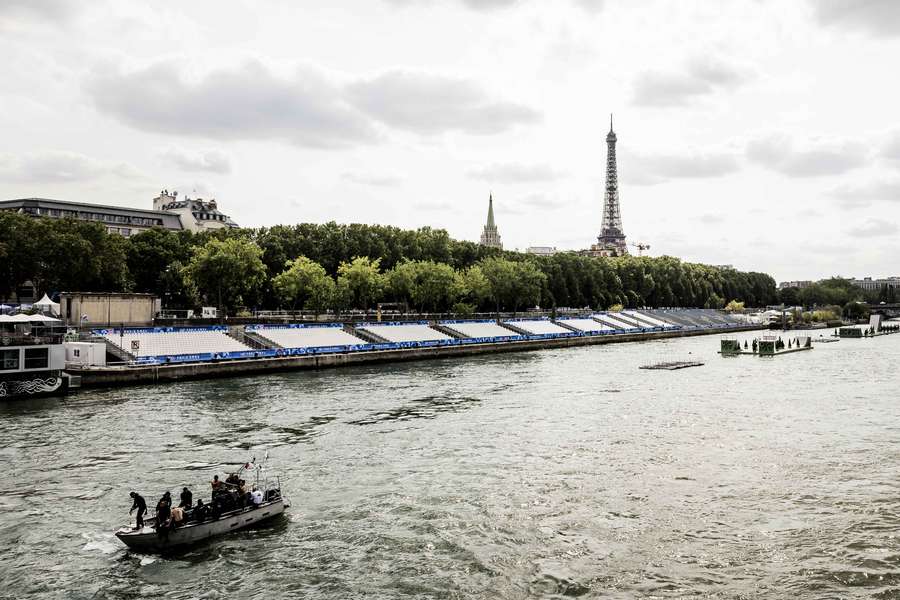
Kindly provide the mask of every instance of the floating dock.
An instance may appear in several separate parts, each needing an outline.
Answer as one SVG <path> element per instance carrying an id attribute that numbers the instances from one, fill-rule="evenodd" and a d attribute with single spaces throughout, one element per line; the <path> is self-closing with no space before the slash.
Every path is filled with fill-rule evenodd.
<path id="1" fill-rule="evenodd" d="M 664 362 L 641 366 L 638 368 L 648 370 L 677 370 L 686 368 L 703 366 L 704 362 L 692 361 L 671 361 L 667 362 Z"/>

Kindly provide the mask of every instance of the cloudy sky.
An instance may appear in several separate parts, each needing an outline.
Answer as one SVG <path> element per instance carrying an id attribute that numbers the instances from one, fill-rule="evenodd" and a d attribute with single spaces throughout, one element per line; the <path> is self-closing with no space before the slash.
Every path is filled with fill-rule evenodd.
<path id="1" fill-rule="evenodd" d="M 216 199 L 242 226 L 334 221 L 444 227 L 456 238 L 477 240 L 484 222 L 488 193 L 493 192 L 498 225 L 507 249 L 546 244 L 568 250 L 587 247 L 599 233 L 609 112 L 615 113 L 624 229 L 630 241 L 651 244 L 650 253 L 769 272 L 780 280 L 831 276 L 900 275 L 900 83 L 900 2 L 893 0 L 652 1 L 594 0 L 388 0 L 176 2 L 0 0 L 0 198 L 43 197 L 148 208 L 160 188 Z"/>

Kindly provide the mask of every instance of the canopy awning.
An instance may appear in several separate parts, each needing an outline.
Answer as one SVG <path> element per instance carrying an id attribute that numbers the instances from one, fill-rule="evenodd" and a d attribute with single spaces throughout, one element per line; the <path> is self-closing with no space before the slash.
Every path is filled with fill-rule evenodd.
<path id="1" fill-rule="evenodd" d="M 60 307 L 59 303 L 54 302 L 50 299 L 46 293 L 45 293 L 41 299 L 33 304 L 32 306 L 37 308 L 43 311 L 47 311 L 52 313 L 58 315 Z"/>

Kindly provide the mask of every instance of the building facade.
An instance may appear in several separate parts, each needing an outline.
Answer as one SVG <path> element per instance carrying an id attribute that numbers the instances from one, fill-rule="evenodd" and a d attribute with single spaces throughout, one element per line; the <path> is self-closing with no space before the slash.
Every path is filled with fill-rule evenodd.
<path id="1" fill-rule="evenodd" d="M 39 198 L 22 199 L 0 201 L 0 210 L 38 217 L 55 218 L 70 218 L 83 221 L 95 222 L 105 226 L 108 232 L 127 236 L 155 227 L 173 230 L 184 229 L 180 215 L 170 212 L 127 208 Z"/>
<path id="2" fill-rule="evenodd" d="M 526 253 L 529 254 L 541 256 L 552 256 L 558 252 L 556 247 L 542 246 L 531 246 L 526 249 Z"/>
<path id="3" fill-rule="evenodd" d="M 230 217 L 220 212 L 215 199 L 205 200 L 198 198 L 193 199 L 186 197 L 179 200 L 177 190 L 170 193 L 164 189 L 157 198 L 153 199 L 153 210 L 178 214 L 185 229 L 196 233 L 200 231 L 239 227 L 236 223 L 232 221 Z"/>
<path id="4" fill-rule="evenodd" d="M 495 248 L 502 249 L 502 244 L 498 229 L 495 223 L 492 199 L 492 193 L 489 196 L 489 206 L 488 210 L 487 221 L 483 229 L 480 240 L 480 245 Z"/>
<path id="5" fill-rule="evenodd" d="M 129 326 L 152 325 L 154 316 L 161 311 L 161 300 L 152 294 L 136 293 L 109 293 L 63 292 L 60 295 L 60 315 L 65 325 L 70 327 L 87 326 Z"/>
<path id="6" fill-rule="evenodd" d="M 861 279 L 850 279 L 851 283 L 856 286 L 861 288 L 866 291 L 879 291 L 885 288 L 900 291 L 900 277 L 896 276 L 883 278 L 877 278 L 865 277 Z"/>

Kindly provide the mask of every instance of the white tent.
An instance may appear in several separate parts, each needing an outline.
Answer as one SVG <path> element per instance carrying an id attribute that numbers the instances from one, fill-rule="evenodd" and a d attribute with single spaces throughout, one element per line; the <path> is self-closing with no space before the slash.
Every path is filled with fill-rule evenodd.
<path id="1" fill-rule="evenodd" d="M 31 315 L 23 314 L 18 314 L 4 320 L 5 322 L 28 323 L 40 323 L 51 324 L 60 322 L 62 320 L 51 317 L 38 314 Z"/>
<path id="2" fill-rule="evenodd" d="M 59 303 L 53 302 L 45 293 L 41 299 L 32 306 L 44 312 L 49 312 L 54 315 L 60 315 L 60 307 Z"/>

